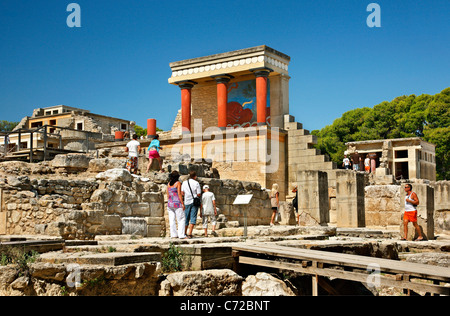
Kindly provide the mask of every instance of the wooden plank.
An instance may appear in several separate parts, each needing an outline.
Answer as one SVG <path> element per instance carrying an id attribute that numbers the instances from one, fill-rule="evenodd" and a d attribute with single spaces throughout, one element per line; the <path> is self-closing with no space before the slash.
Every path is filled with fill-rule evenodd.
<path id="1" fill-rule="evenodd" d="M 227 256 L 229 257 L 225 257 L 212 259 L 202 261 L 202 268 L 205 269 L 215 269 L 232 268 L 235 262 L 235 258 L 230 256 Z"/>
<path id="2" fill-rule="evenodd" d="M 280 246 L 270 246 L 262 243 L 249 245 L 241 244 L 233 246 L 234 250 L 250 252 L 301 260 L 314 260 L 326 263 L 365 269 L 370 265 L 375 264 L 379 266 L 381 271 L 388 273 L 401 274 L 408 273 L 412 276 L 438 280 L 446 282 L 450 282 L 450 269 L 442 267 L 386 259 L 337 253 L 323 251 Z"/>
<path id="3" fill-rule="evenodd" d="M 277 269 L 284 269 L 306 274 L 322 276 L 342 279 L 366 283 L 371 280 L 369 273 L 355 272 L 327 268 L 323 269 L 312 266 L 307 268 L 302 268 L 301 264 L 296 264 L 271 260 L 261 259 L 243 256 L 239 256 L 239 264 L 245 264 L 262 266 Z M 450 288 L 443 286 L 400 280 L 399 282 L 396 278 L 391 278 L 378 274 L 376 278 L 380 286 L 388 286 L 407 289 L 444 295 L 450 295 Z"/>

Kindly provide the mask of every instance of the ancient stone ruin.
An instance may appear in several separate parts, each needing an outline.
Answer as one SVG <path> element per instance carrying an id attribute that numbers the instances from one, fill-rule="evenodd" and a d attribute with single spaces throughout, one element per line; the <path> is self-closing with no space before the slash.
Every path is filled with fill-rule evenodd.
<path id="1" fill-rule="evenodd" d="M 143 149 L 138 158 L 139 169 L 136 175 L 125 169 L 127 140 L 98 141 L 93 149 L 86 145 L 83 152 L 57 154 L 63 148 L 53 148 L 54 159 L 49 161 L 47 132 L 44 133 L 41 160 L 28 149 L 28 162 L 12 161 L 0 162 L 0 295 L 70 295 L 233 296 L 358 295 L 449 294 L 450 206 L 449 181 L 433 181 L 433 164 L 428 164 L 426 170 L 420 166 L 433 160 L 433 144 L 424 153 L 425 158 L 413 167 L 409 157 L 407 170 L 403 154 L 420 148 L 398 147 L 403 153 L 394 159 L 392 150 L 385 141 L 381 149 L 373 146 L 378 141 L 351 145 L 361 151 L 379 150 L 381 165 L 370 172 L 337 169 L 337 164 L 314 147 L 318 140 L 289 114 L 289 56 L 264 45 L 252 48 L 171 63 L 172 74 L 168 82 L 181 89 L 182 103 L 172 130 L 160 133 L 163 172 L 159 172 L 156 159 L 147 173 L 149 138 L 139 140 Z M 167 205 L 167 188 L 169 173 L 176 169 L 184 182 L 190 171 L 195 171 L 201 186 L 207 184 L 215 195 L 219 210 L 216 235 L 204 237 L 204 230 L 199 217 L 191 239 L 170 238 Z M 411 183 L 420 200 L 418 208 L 418 224 L 426 241 L 417 242 L 415 229 L 409 224 L 407 240 L 403 240 L 404 183 Z M 279 218 L 275 225 L 271 226 L 272 206 L 269 196 L 273 183 L 279 186 Z M 393 163 L 412 177 L 396 179 L 389 171 Z M 298 213 L 293 208 L 293 186 L 298 186 Z M 156 120 L 150 120 L 148 135 L 156 135 Z M 247 204 L 236 204 L 236 199 L 244 195 L 252 197 Z M 83 141 L 90 144 L 88 132 Z"/>

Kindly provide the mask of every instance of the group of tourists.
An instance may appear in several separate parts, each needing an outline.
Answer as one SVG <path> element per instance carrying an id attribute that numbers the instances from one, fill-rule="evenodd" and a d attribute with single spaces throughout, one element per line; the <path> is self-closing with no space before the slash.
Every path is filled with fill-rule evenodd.
<path id="1" fill-rule="evenodd" d="M 141 151 L 141 146 L 138 140 L 138 135 L 134 134 L 131 141 L 128 142 L 125 148 L 125 151 L 128 152 L 128 156 L 126 164 L 126 168 L 129 172 L 133 174 L 137 174 L 138 170 L 138 161 L 139 155 Z M 154 158 L 158 161 L 159 165 L 160 172 L 164 171 L 162 168 L 161 158 L 158 152 L 163 148 L 160 146 L 159 135 L 156 135 L 151 142 L 148 148 L 148 155 L 149 161 L 147 167 L 147 173 L 148 173 L 153 163 Z"/>
<path id="2" fill-rule="evenodd" d="M 177 171 L 173 171 L 169 176 L 169 181 L 167 189 L 168 210 L 170 227 L 170 236 L 173 238 L 192 238 L 192 232 L 197 220 L 198 211 L 200 210 L 205 237 L 207 236 L 208 222 L 212 224 L 212 235 L 217 236 L 215 231 L 217 211 L 215 195 L 210 190 L 208 185 L 204 185 L 202 191 L 195 172 L 191 171 L 188 179 L 182 183 L 179 179 L 180 175 Z M 416 193 L 412 191 L 412 184 L 405 184 L 405 190 L 406 194 L 405 201 L 405 211 L 403 216 L 404 232 L 402 240 L 406 240 L 408 232 L 408 222 L 412 223 L 418 235 L 417 241 L 423 240 L 421 230 L 417 222 L 417 205 L 419 205 L 419 200 Z M 138 167 L 138 159 L 141 148 L 137 135 L 133 135 L 133 139 L 127 144 L 125 149 L 128 153 L 128 157 L 126 167 L 130 173 L 137 173 Z M 162 167 L 159 151 L 163 148 L 160 145 L 158 134 L 153 139 L 148 148 L 148 156 L 149 160 L 147 168 L 148 173 L 155 158 L 158 161 L 160 172 L 164 171 Z M 272 211 L 270 226 L 273 226 L 275 222 L 279 221 L 279 216 L 280 196 L 278 188 L 278 184 L 273 184 L 270 196 Z M 345 154 L 342 166 L 346 169 L 353 169 L 358 171 L 362 162 L 362 157 L 359 155 L 359 163 L 353 163 Z M 298 203 L 298 187 L 293 185 L 292 191 L 296 195 L 292 202 L 294 209 L 297 214 L 297 224 L 299 220 Z M 371 165 L 371 160 L 368 155 L 364 161 L 364 170 L 370 173 Z"/>
<path id="3" fill-rule="evenodd" d="M 167 188 L 167 206 L 169 218 L 170 230 L 170 238 L 188 239 L 192 238 L 192 231 L 197 222 L 198 210 L 200 210 L 200 215 L 202 222 L 205 237 L 208 236 L 208 221 L 212 226 L 212 235 L 217 236 L 215 231 L 216 223 L 217 210 L 214 193 L 210 191 L 208 185 L 203 185 L 203 195 L 195 171 L 191 171 L 187 180 L 182 182 L 180 180 L 180 175 L 176 170 L 169 174 L 169 182 Z"/>
<path id="4" fill-rule="evenodd" d="M 342 167 L 347 170 L 362 171 L 369 173 L 371 172 L 371 166 L 375 161 L 372 162 L 370 157 L 368 156 L 370 155 L 366 155 L 366 157 L 363 161 L 363 156 L 359 155 L 358 157 L 358 161 L 354 162 L 353 158 L 348 158 L 348 157 L 345 153 L 342 165 Z"/>

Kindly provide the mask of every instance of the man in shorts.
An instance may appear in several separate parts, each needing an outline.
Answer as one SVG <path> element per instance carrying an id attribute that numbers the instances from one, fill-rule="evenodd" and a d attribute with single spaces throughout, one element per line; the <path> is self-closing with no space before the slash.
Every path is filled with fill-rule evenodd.
<path id="1" fill-rule="evenodd" d="M 127 153 L 128 151 L 128 157 L 126 165 L 127 170 L 131 173 L 136 174 L 137 174 L 138 168 L 138 159 L 141 148 L 139 141 L 137 141 L 138 136 L 135 133 L 133 136 L 133 140 L 127 143 L 125 150 Z"/>
<path id="2" fill-rule="evenodd" d="M 416 230 L 419 237 L 415 240 L 418 241 L 423 240 L 420 227 L 417 223 L 417 210 L 416 206 L 419 205 L 419 200 L 416 193 L 412 191 L 412 184 L 406 184 L 405 187 L 406 196 L 405 199 L 405 210 L 403 218 L 404 232 L 404 238 L 401 239 L 406 241 L 408 232 L 408 222 L 412 222 Z"/>
<path id="3" fill-rule="evenodd" d="M 198 206 L 194 206 L 194 197 L 201 198 L 201 189 L 200 185 L 196 180 L 197 176 L 195 171 L 191 171 L 189 179 L 183 182 L 181 188 L 181 193 L 184 198 L 185 212 L 186 228 L 185 226 L 186 231 L 186 235 L 188 238 L 192 238 L 192 233 L 193 229 L 196 224 L 197 217 L 198 211 Z"/>
<path id="4" fill-rule="evenodd" d="M 216 218 L 217 214 L 216 204 L 215 197 L 214 193 L 209 191 L 209 186 L 204 184 L 203 189 L 202 200 L 202 204 L 200 210 L 200 217 L 202 218 L 202 222 L 205 234 L 205 237 L 207 237 L 208 221 L 210 221 L 212 225 L 212 235 L 217 236 L 215 229 L 217 222 Z"/>

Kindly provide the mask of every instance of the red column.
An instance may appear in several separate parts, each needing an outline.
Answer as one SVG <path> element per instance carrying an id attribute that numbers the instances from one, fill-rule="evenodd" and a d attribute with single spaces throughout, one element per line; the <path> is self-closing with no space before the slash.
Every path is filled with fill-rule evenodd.
<path id="1" fill-rule="evenodd" d="M 227 114 L 228 92 L 228 82 L 230 81 L 231 77 L 232 76 L 218 76 L 216 77 L 215 77 L 217 84 L 217 96 L 218 118 L 218 127 L 221 129 L 225 129 L 227 125 Z"/>
<path id="2" fill-rule="evenodd" d="M 182 106 L 181 110 L 182 114 L 182 133 L 190 133 L 191 131 L 191 90 L 193 86 L 193 83 L 185 82 L 184 83 L 180 83 L 179 86 L 181 90 L 181 100 Z"/>
<path id="3" fill-rule="evenodd" d="M 266 118 L 267 96 L 267 83 L 268 77 L 270 70 L 263 69 L 254 72 L 256 77 L 256 86 L 257 120 L 257 126 L 266 125 Z"/>
<path id="4" fill-rule="evenodd" d="M 154 119 L 148 119 L 147 122 L 147 138 L 154 138 L 152 137 L 156 136 L 156 120 Z"/>

